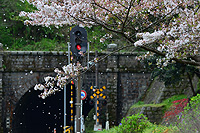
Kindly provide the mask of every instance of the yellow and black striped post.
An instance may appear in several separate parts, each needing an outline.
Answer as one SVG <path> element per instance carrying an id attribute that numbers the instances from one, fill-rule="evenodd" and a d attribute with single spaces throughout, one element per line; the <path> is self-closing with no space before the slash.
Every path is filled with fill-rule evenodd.
<path id="1" fill-rule="evenodd" d="M 97 105 L 96 109 L 97 107 L 96 112 L 97 120 L 96 121 L 96 125 L 99 125 L 99 119 L 100 115 L 99 106 L 99 95 L 97 95 L 97 102 L 96 107 Z"/>
<path id="2" fill-rule="evenodd" d="M 68 126 L 62 128 L 64 129 L 63 133 L 71 133 L 72 127 Z"/>
<path id="3" fill-rule="evenodd" d="M 74 121 L 73 112 L 73 81 L 71 81 L 71 101 L 70 102 L 71 106 L 70 104 L 71 112 L 71 128 L 73 132 L 73 119 Z"/>
<path id="4" fill-rule="evenodd" d="M 73 126 L 74 126 L 73 124 L 75 123 L 73 122 L 74 121 L 74 118 L 73 115 L 74 115 L 73 108 L 74 108 L 73 102 L 74 103 L 74 99 L 73 99 L 73 96 L 74 94 L 73 94 L 73 84 L 75 83 L 73 81 L 71 81 L 71 100 L 70 103 L 71 105 L 70 105 L 70 108 L 71 108 L 71 128 L 70 128 L 73 131 Z M 70 58 L 70 61 L 72 63 L 72 60 L 73 58 Z M 72 52 L 70 52 L 70 55 L 72 55 Z M 70 27 L 71 28 L 71 27 Z M 71 29 L 70 30 L 71 30 Z"/>

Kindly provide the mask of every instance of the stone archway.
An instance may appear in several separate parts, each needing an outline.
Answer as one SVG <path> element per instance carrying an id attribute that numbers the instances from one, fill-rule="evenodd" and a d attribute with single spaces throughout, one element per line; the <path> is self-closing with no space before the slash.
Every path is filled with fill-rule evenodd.
<path id="1" fill-rule="evenodd" d="M 58 92 L 56 95 L 52 95 L 52 96 L 45 99 L 44 100 L 38 97 L 39 91 L 34 91 L 32 87 L 19 101 L 15 109 L 13 114 L 12 129 L 13 133 L 48 133 L 52 132 L 55 127 L 59 132 L 59 129 L 62 130 L 63 116 L 63 90 L 62 92 Z"/>
<path id="2" fill-rule="evenodd" d="M 13 114 L 12 127 L 12 132 L 15 133 L 49 133 L 53 132 L 54 128 L 56 128 L 57 133 L 62 133 L 63 131 L 63 103 L 64 105 L 63 98 L 63 93 L 64 91 L 57 92 L 56 94 L 46 98 L 47 99 L 42 99 L 37 96 L 40 94 L 40 91 L 36 91 L 32 88 L 27 92 L 26 92 L 24 96 L 21 98 L 17 104 Z M 67 125 L 71 125 L 70 120 L 71 115 L 70 112 L 70 106 L 69 104 L 71 92 L 67 91 Z M 85 108 L 92 108 L 89 104 L 89 99 L 84 102 L 84 106 L 88 106 Z M 84 114 L 86 117 L 87 113 L 91 110 L 85 111 Z M 67 85 L 67 90 L 70 90 L 70 85 Z"/>

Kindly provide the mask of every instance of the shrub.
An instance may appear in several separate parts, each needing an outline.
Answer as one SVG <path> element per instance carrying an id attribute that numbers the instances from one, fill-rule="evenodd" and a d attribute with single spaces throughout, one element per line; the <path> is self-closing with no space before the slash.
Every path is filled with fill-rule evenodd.
<path id="1" fill-rule="evenodd" d="M 147 119 L 147 117 L 146 117 L 142 114 L 139 113 L 137 114 L 123 118 L 117 130 L 118 130 L 118 133 L 141 133 L 145 130 L 144 129 L 148 127 L 150 123 Z"/>
<path id="2" fill-rule="evenodd" d="M 186 106 L 184 111 L 182 117 L 179 118 L 179 119 L 181 122 L 177 124 L 177 125 L 179 129 L 182 133 L 195 132 L 199 132 L 200 130 L 200 102 L 200 94 L 196 94 L 198 95 L 193 97 L 190 100 L 189 104 L 186 105 L 188 106 Z"/>
<path id="3" fill-rule="evenodd" d="M 188 102 L 188 99 L 184 98 L 185 99 L 178 100 L 171 102 L 174 104 L 170 107 L 172 108 L 168 111 L 166 111 L 164 117 L 165 121 L 169 121 L 172 122 L 175 118 L 176 120 L 176 116 L 179 115 L 183 110 L 184 112 L 184 109 L 186 106 Z"/>
<path id="4" fill-rule="evenodd" d="M 180 100 L 188 97 L 185 95 L 175 95 L 163 101 L 162 103 L 165 104 L 166 110 L 166 111 L 170 109 L 173 104 L 173 100 L 174 101 Z"/>

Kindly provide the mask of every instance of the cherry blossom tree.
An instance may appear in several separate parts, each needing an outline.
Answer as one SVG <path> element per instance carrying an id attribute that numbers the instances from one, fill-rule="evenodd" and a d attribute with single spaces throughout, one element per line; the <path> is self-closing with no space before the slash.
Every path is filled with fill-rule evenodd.
<path id="1" fill-rule="evenodd" d="M 38 10 L 31 12 L 21 12 L 19 16 L 26 16 L 30 19 L 25 21 L 25 24 L 38 25 L 42 25 L 46 26 L 53 25 L 57 26 L 77 24 L 85 26 L 100 25 L 107 30 L 119 34 L 132 43 L 131 46 L 135 46 L 149 51 L 143 56 L 138 57 L 138 59 L 151 56 L 155 53 L 163 57 L 157 60 L 158 65 L 162 65 L 166 66 L 168 63 L 175 62 L 179 62 L 198 66 L 200 65 L 194 57 L 198 54 L 200 35 L 200 12 L 199 10 L 200 4 L 199 0 L 27 0 L 29 3 L 34 5 Z"/>
<path id="2" fill-rule="evenodd" d="M 146 51 L 146 53 L 136 58 L 140 60 L 155 54 L 161 56 L 156 61 L 158 67 L 164 67 L 171 63 L 182 63 L 196 66 L 200 66 L 197 56 L 199 54 L 200 36 L 200 0 L 26 0 L 38 9 L 33 12 L 21 12 L 19 16 L 25 16 L 29 18 L 25 22 L 25 24 L 36 25 L 41 25 L 45 26 L 54 25 L 58 27 L 65 25 L 74 25 L 78 24 L 84 26 L 100 25 L 105 29 L 113 33 L 121 36 L 130 42 L 130 45 L 125 47 L 137 47 Z M 101 41 L 105 40 L 103 37 Z"/>

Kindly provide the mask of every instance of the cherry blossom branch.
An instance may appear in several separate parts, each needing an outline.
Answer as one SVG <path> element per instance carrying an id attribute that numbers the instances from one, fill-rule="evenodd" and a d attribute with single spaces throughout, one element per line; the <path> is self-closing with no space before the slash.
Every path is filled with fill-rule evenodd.
<path id="1" fill-rule="evenodd" d="M 57 1 L 57 0 L 45 2 L 41 0 L 26 0 L 31 3 L 37 7 L 38 11 L 33 12 L 31 13 L 21 12 L 22 16 L 26 16 L 31 19 L 24 22 L 34 25 L 46 25 L 44 26 L 54 25 L 58 26 L 60 25 L 80 23 L 86 26 L 97 25 L 101 25 L 105 29 L 112 32 L 123 36 L 127 40 L 136 46 L 150 52 L 146 53 L 145 57 L 151 56 L 156 53 L 162 57 L 160 64 L 162 63 L 166 65 L 173 60 L 180 62 L 192 64 L 199 65 L 198 62 L 192 60 L 195 55 L 198 55 L 199 48 L 200 24 L 199 6 L 199 1 L 187 0 L 188 1 L 170 0 L 172 1 L 164 0 L 147 0 L 149 1 L 142 0 L 138 1 L 134 0 L 111 0 L 113 1 L 105 0 L 85 0 L 73 1 L 69 0 L 63 1 Z M 139 31 L 143 33 L 144 37 L 141 39 L 136 41 L 136 36 L 141 33 L 135 33 Z M 162 37 L 158 38 L 160 33 L 162 33 Z M 136 27 L 136 25 L 140 25 Z M 150 33 L 146 32 L 149 31 Z"/>
<path id="2" fill-rule="evenodd" d="M 93 0 L 93 3 L 91 3 L 104 10 L 105 10 L 110 13 L 120 21 L 121 21 L 122 24 L 123 22 L 118 16 L 113 13 L 111 12 L 113 11 L 111 11 L 106 8 L 101 6 L 94 1 L 96 0 Z"/>
<path id="3" fill-rule="evenodd" d="M 124 32 L 124 28 L 126 23 L 127 22 L 130 11 L 130 10 L 132 7 L 133 0 L 131 0 L 130 3 L 129 8 L 128 8 L 126 16 L 124 21 L 122 25 L 122 32 Z"/>
<path id="4" fill-rule="evenodd" d="M 115 1 L 120 5 L 126 9 L 127 9 L 129 8 L 119 2 L 118 0 L 113 0 Z"/>

